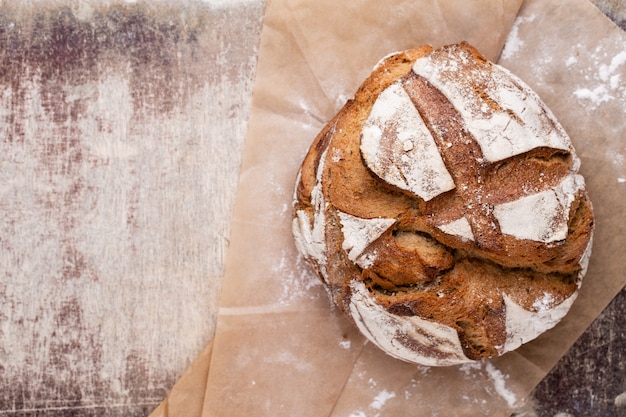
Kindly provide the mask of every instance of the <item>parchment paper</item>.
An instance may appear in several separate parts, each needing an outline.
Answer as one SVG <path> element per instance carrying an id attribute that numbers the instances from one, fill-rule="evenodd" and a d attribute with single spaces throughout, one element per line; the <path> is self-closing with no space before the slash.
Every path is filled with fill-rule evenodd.
<path id="1" fill-rule="evenodd" d="M 529 0 L 520 8 L 520 1 L 395 1 L 391 2 L 278 0 L 269 2 L 262 36 L 254 97 L 235 210 L 221 305 L 206 386 L 198 384 L 197 397 L 204 397 L 203 416 L 336 416 L 417 415 L 510 415 L 625 283 L 623 251 L 626 233 L 622 212 L 626 204 L 626 146 L 623 137 L 626 102 L 626 36 L 587 1 Z M 594 251 L 580 295 L 567 317 L 555 328 L 516 351 L 495 359 L 457 367 L 433 368 L 412 365 L 392 359 L 364 340 L 330 304 L 324 290 L 296 253 L 291 234 L 291 204 L 296 173 L 310 143 L 328 119 L 332 117 L 384 54 L 426 43 L 437 46 L 466 39 L 492 60 L 497 60 L 533 87 L 548 104 L 570 135 L 579 154 L 596 214 Z M 199 415 L 189 410 L 180 415 Z"/>

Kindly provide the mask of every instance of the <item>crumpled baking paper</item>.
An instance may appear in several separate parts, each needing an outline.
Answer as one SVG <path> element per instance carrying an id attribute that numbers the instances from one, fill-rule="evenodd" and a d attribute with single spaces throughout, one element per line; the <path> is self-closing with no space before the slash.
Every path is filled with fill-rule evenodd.
<path id="1" fill-rule="evenodd" d="M 626 206 L 626 145 L 621 135 L 626 129 L 626 35 L 586 0 L 470 1 L 333 1 L 275 0 L 268 3 L 262 35 L 253 103 L 233 219 L 231 239 L 215 337 L 152 416 L 313 416 L 352 417 L 399 415 L 509 416 L 626 283 L 623 250 L 626 232 L 621 210 Z M 368 343 L 330 303 L 324 289 L 298 256 L 291 234 L 291 203 L 297 170 L 313 138 L 353 93 L 383 55 L 427 43 L 435 47 L 466 40 L 492 60 L 508 68 L 538 92 L 568 132 L 579 155 L 597 219 L 592 258 L 578 298 L 567 317 L 553 329 L 515 351 L 498 358 L 464 365 L 440 368 L 419 366 L 395 360 Z"/>

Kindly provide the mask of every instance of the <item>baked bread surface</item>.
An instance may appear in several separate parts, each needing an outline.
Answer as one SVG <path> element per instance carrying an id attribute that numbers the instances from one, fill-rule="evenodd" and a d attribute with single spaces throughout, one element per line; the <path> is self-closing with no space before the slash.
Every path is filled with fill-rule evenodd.
<path id="1" fill-rule="evenodd" d="M 477 50 L 465 42 L 436 49 L 424 46 L 391 55 L 383 59 L 348 102 L 317 136 L 304 160 L 295 186 L 293 230 L 297 247 L 323 281 L 333 301 L 368 339 L 392 356 L 411 362 L 435 366 L 450 365 L 497 356 L 517 348 L 557 324 L 574 302 L 590 255 L 593 227 L 593 210 L 578 170 L 580 162 L 565 131 L 537 95 L 518 78 L 484 58 Z"/>

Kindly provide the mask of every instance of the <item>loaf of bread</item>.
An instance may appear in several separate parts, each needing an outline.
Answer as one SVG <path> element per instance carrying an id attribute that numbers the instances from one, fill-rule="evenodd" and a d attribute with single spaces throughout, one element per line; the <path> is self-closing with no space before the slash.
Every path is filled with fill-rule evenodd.
<path id="1" fill-rule="evenodd" d="M 304 160 L 298 176 L 294 198 L 293 232 L 298 251 L 308 260 L 328 290 L 333 301 L 371 342 L 398 359 L 430 366 L 445 366 L 502 355 L 537 337 L 563 319 L 575 299 L 590 256 L 594 218 L 583 177 L 578 173 L 580 163 L 569 137 L 537 94 L 510 72 L 484 58 L 476 49 L 464 42 L 435 49 L 425 46 L 391 55 L 381 61 L 351 99 L 317 136 Z"/>

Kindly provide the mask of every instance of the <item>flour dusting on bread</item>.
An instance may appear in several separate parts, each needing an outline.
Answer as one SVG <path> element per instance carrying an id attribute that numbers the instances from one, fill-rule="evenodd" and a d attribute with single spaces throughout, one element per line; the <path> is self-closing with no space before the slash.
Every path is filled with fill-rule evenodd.
<path id="1" fill-rule="evenodd" d="M 395 358 L 428 366 L 447 366 L 502 355 L 555 326 L 571 310 L 591 255 L 594 216 L 583 178 L 578 172 L 581 163 L 565 131 L 533 90 L 505 69 L 490 62 L 466 42 L 435 49 L 427 46 L 389 55 L 379 63 L 354 95 L 316 138 L 304 160 L 294 196 L 293 229 L 297 247 L 321 277 L 333 301 L 372 343 Z"/>

